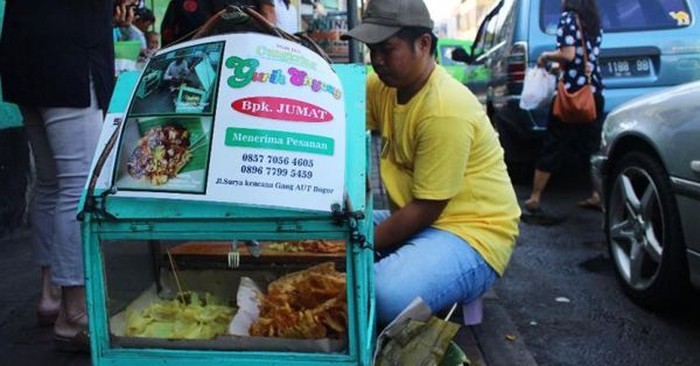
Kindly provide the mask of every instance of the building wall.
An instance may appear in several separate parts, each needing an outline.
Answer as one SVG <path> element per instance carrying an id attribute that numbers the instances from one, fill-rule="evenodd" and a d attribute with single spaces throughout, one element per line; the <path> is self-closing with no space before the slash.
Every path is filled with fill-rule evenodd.
<path id="1" fill-rule="evenodd" d="M 497 0 L 462 0 L 455 8 L 450 18 L 447 23 L 448 33 L 453 38 L 472 40 L 475 36 L 481 21 L 487 13 L 495 4 Z"/>

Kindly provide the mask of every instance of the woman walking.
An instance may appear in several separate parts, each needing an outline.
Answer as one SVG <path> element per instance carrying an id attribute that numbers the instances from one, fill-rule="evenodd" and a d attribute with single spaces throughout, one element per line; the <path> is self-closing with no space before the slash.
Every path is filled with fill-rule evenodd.
<path id="1" fill-rule="evenodd" d="M 557 30 L 557 49 L 553 51 L 545 51 L 538 58 L 537 65 L 542 68 L 549 62 L 557 62 L 561 69 L 560 79 L 568 93 L 573 93 L 590 83 L 594 95 L 598 118 L 591 124 L 565 124 L 550 112 L 550 117 L 547 132 L 543 141 L 542 149 L 536 165 L 533 182 L 533 190 L 523 206 L 530 215 L 542 212 L 540 205 L 541 196 L 553 172 L 560 168 L 568 149 L 573 149 L 589 161 L 593 152 L 599 147 L 600 135 L 604 109 L 603 86 L 598 60 L 602 38 L 599 13 L 594 0 L 562 0 L 562 11 Z M 590 197 L 578 203 L 582 207 L 600 209 L 600 196 L 594 189 Z"/>
<path id="2" fill-rule="evenodd" d="M 0 69 L 5 100 L 19 105 L 34 157 L 37 177 L 31 207 L 31 220 L 33 236 L 33 250 L 37 264 L 41 269 L 42 284 L 36 312 L 40 325 L 53 325 L 56 344 L 59 349 L 71 351 L 89 351 L 82 247 L 79 224 L 76 218 L 78 204 L 90 167 L 114 84 L 114 56 L 112 24 L 133 16 L 122 3 L 116 11 L 113 1 L 77 0 L 66 2 L 45 0 L 7 2 L 6 15 L 0 46 Z"/>

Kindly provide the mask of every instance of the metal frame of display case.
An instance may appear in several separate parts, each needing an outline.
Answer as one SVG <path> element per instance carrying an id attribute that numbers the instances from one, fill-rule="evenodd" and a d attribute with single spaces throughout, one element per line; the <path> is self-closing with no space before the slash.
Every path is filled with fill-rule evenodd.
<path id="1" fill-rule="evenodd" d="M 365 130 L 365 66 L 352 65 L 333 65 L 345 89 L 346 126 L 346 198 L 344 204 L 326 212 L 264 208 L 211 202 L 197 202 L 157 199 L 137 199 L 111 196 L 105 191 L 96 191 L 85 195 L 89 210 L 82 212 L 82 233 L 85 267 L 87 300 L 93 364 L 97 366 L 108 365 L 247 365 L 370 365 L 375 344 L 375 312 L 372 237 L 372 197 L 366 186 L 369 172 L 368 136 Z M 105 256 L 102 246 L 105 241 L 114 241 L 110 245 L 118 245 L 119 240 L 140 240 L 146 241 L 172 240 L 295 240 L 309 238 L 341 239 L 346 241 L 345 271 L 347 280 L 348 324 L 346 353 L 315 353 L 295 352 L 198 350 L 115 347 L 110 340 L 109 315 L 105 270 Z M 129 94 L 133 91 L 137 77 L 119 77 L 109 112 L 124 113 Z"/>

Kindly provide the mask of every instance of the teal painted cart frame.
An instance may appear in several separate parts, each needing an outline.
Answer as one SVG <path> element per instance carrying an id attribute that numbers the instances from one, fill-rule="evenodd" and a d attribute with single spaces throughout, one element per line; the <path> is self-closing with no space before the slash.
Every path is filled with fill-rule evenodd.
<path id="1" fill-rule="evenodd" d="M 344 64 L 333 66 L 345 89 L 346 127 L 346 202 L 333 213 L 289 210 L 249 207 L 230 204 L 153 199 L 132 199 L 108 196 L 97 190 L 88 197 L 101 209 L 83 212 L 82 233 L 85 266 L 87 303 L 91 338 L 92 361 L 94 366 L 111 365 L 188 365 L 370 365 L 375 344 L 375 311 L 372 238 L 372 196 L 367 187 L 369 172 L 368 136 L 365 130 L 365 69 L 363 65 Z M 347 244 L 345 263 L 347 280 L 348 318 L 347 353 L 322 353 L 247 351 L 221 351 L 114 347 L 110 341 L 108 303 L 105 273 L 105 257 L 101 245 L 117 245 L 124 240 L 219 240 L 233 238 L 240 240 L 294 240 L 320 237 L 345 240 Z M 120 113 L 126 110 L 129 95 L 134 91 L 138 76 L 124 74 L 118 81 L 110 108 L 110 113 Z"/>

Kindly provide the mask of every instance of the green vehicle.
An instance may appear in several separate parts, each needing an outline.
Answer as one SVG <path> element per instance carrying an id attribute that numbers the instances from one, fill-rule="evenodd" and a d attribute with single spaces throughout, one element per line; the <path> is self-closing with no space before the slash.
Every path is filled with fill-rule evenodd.
<path id="1" fill-rule="evenodd" d="M 437 62 L 443 66 L 452 76 L 463 84 L 468 86 L 471 91 L 479 98 L 481 95 L 480 90 L 485 89 L 490 76 L 490 70 L 482 64 L 473 64 L 464 63 L 458 56 L 456 61 L 453 57 L 453 51 L 458 50 L 464 52 L 472 48 L 473 41 L 448 38 L 438 39 L 437 52 Z M 485 98 L 480 98 L 480 102 L 485 103 Z"/>
<path id="2" fill-rule="evenodd" d="M 438 64 L 442 65 L 448 72 L 452 76 L 463 84 L 469 83 L 470 86 L 481 80 L 485 84 L 489 77 L 489 70 L 482 65 L 469 65 L 461 61 L 454 61 L 452 58 L 452 52 L 460 47 L 464 50 L 469 50 L 472 46 L 472 41 L 449 38 L 439 38 L 436 50 L 437 55 L 436 59 Z M 367 74 L 374 72 L 371 64 L 366 64 Z"/>
<path id="3" fill-rule="evenodd" d="M 461 47 L 464 49 L 471 49 L 472 42 L 470 41 L 451 38 L 439 38 L 437 46 L 437 62 L 443 66 L 449 73 L 449 74 L 462 83 L 466 84 L 470 76 L 469 67 L 464 63 L 452 60 L 452 53 L 456 48 Z"/>

